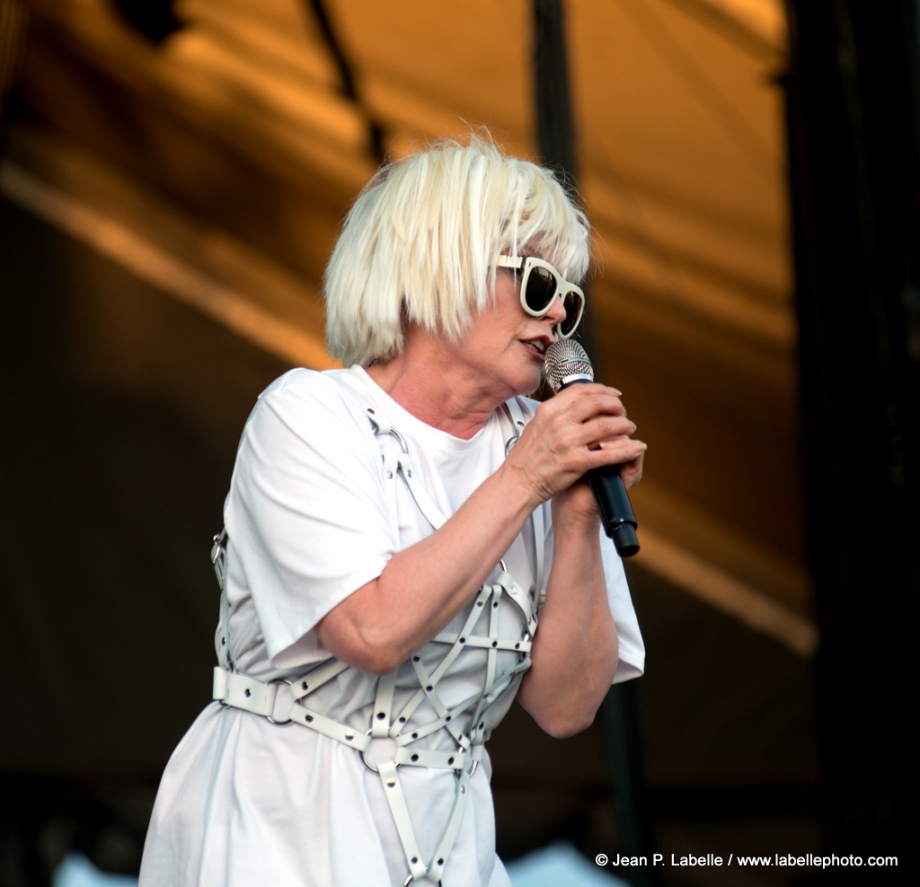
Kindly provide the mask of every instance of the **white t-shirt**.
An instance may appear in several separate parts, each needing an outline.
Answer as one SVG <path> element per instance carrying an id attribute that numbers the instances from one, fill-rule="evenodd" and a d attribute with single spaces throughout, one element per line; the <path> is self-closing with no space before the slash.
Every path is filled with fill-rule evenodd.
<path id="1" fill-rule="evenodd" d="M 262 394 L 245 427 L 225 508 L 231 656 L 235 669 L 265 681 L 302 674 L 331 656 L 312 630 L 319 620 L 352 592 L 378 576 L 394 553 L 434 532 L 405 483 L 385 480 L 381 453 L 401 451 L 395 435 L 375 436 L 365 408 L 372 403 L 404 440 L 417 479 L 443 514 L 451 515 L 502 462 L 513 429 L 501 410 L 472 438 L 464 441 L 423 423 L 395 403 L 359 368 L 321 373 L 300 369 L 283 375 Z M 171 757 L 159 789 L 141 868 L 141 887 L 257 887 L 403 885 L 409 871 L 380 780 L 355 750 L 301 725 L 278 726 L 254 714 L 212 703 L 200 715 Z M 463 820 L 443 876 L 443 887 L 511 887 L 496 853 L 488 757 L 470 779 Z M 406 766 L 398 771 L 413 829 L 426 862 L 437 849 L 453 805 L 457 782 L 453 771 Z M 620 659 L 615 681 L 637 676 L 644 666 L 644 650 L 621 563 L 608 539 L 602 545 L 611 611 L 618 628 Z M 374 709 L 377 677 L 349 668 L 311 697 L 309 707 L 365 733 Z M 482 690 L 486 651 L 465 648 L 438 683 L 438 693 L 448 708 Z M 535 544 L 532 521 L 527 523 L 503 560 L 522 590 L 534 585 L 534 544 L 545 548 L 544 584 L 552 563 L 552 531 L 549 506 L 543 506 L 547 536 Z M 407 663 L 399 672 L 393 710 L 397 710 L 420 689 L 415 671 Z M 521 636 L 521 613 L 505 601 L 495 611 L 503 636 Z M 419 651 L 422 666 L 432 673 L 444 657 L 445 646 L 432 642 Z M 423 739 L 427 749 L 453 751 L 457 745 L 442 728 Z M 488 708 L 486 730 L 498 724 L 512 702 L 512 691 Z M 426 701 L 412 713 L 407 730 L 435 719 Z M 472 604 L 446 627 L 457 631 L 472 609 Z M 502 668 L 515 661 L 515 653 L 499 653 Z M 536 404 L 520 400 L 528 419 Z M 360 395 L 341 382 L 345 372 Z"/>

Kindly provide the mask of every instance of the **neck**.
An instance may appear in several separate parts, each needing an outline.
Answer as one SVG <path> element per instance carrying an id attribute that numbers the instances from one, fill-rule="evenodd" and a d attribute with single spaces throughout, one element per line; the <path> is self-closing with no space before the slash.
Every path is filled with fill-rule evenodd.
<path id="1" fill-rule="evenodd" d="M 495 409 L 516 392 L 494 389 L 452 359 L 456 346 L 444 342 L 441 337 L 413 329 L 407 332 L 404 351 L 387 362 L 374 364 L 366 370 L 376 383 L 404 409 L 427 424 L 461 439 L 470 439 L 486 425 Z"/>

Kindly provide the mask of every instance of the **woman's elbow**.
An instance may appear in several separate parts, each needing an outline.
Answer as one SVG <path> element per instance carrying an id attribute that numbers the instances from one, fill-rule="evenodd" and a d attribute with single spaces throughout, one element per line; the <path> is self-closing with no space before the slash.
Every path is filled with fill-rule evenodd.
<path id="1" fill-rule="evenodd" d="M 589 712 L 559 712 L 547 713 L 540 716 L 534 715 L 535 719 L 542 730 L 555 739 L 562 739 L 569 738 L 587 730 L 594 722 L 596 711 Z"/>
<path id="2" fill-rule="evenodd" d="M 339 651 L 333 650 L 337 658 L 362 671 L 379 676 L 385 675 L 397 670 L 408 657 L 399 646 L 388 639 L 368 638 L 356 636 L 351 639 L 351 643 L 343 645 Z"/>
<path id="3" fill-rule="evenodd" d="M 593 705 L 584 701 L 548 699 L 545 694 L 528 692 L 534 688 L 527 687 L 525 682 L 519 695 L 518 700 L 543 731 L 554 738 L 561 739 L 568 738 L 586 730 L 593 724 L 599 705 Z"/>
<path id="4" fill-rule="evenodd" d="M 363 631 L 352 623 L 329 619 L 329 614 L 316 626 L 315 630 L 321 642 L 337 659 L 361 671 L 376 675 L 384 675 L 395 671 L 407 657 L 399 646 L 393 643 L 385 634 L 375 630 Z"/>
<path id="5" fill-rule="evenodd" d="M 378 676 L 389 674 L 399 668 L 405 658 L 395 655 L 391 649 L 356 646 L 350 649 L 345 649 L 336 653 L 336 658 L 361 671 Z"/>

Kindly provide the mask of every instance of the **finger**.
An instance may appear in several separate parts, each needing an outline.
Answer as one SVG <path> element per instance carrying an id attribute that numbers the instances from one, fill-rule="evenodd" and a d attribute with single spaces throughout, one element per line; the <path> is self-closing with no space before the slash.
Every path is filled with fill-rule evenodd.
<path id="1" fill-rule="evenodd" d="M 576 445 L 593 445 L 605 438 L 611 438 L 626 434 L 632 434 L 635 429 L 634 424 L 625 416 L 625 412 L 615 404 L 585 399 L 571 404 L 559 410 L 549 411 L 544 415 L 543 421 L 535 427 L 535 434 L 565 438 L 572 437 Z"/>
<path id="2" fill-rule="evenodd" d="M 628 489 L 636 485 L 642 478 L 644 467 L 644 451 L 640 456 L 628 463 L 624 463 L 621 467 L 620 475 L 626 488 Z"/>
<path id="3" fill-rule="evenodd" d="M 617 416 L 613 417 L 604 415 L 593 418 L 575 427 L 573 435 L 576 445 L 586 446 L 590 449 L 597 449 L 605 442 L 612 442 L 630 437 L 637 431 L 637 425 L 624 416 Z"/>
<path id="4" fill-rule="evenodd" d="M 641 467 L 642 460 L 647 449 L 646 443 L 628 438 L 622 438 L 615 440 L 603 442 L 599 448 L 592 451 L 592 457 L 597 460 L 599 465 L 611 465 L 618 464 L 625 467 L 637 464 Z"/>
<path id="5" fill-rule="evenodd" d="M 591 383 L 573 385 L 561 392 L 555 397 L 545 402 L 544 406 L 551 412 L 558 412 L 572 411 L 583 419 L 591 415 L 602 413 L 625 415 L 625 408 L 616 389 Z"/>

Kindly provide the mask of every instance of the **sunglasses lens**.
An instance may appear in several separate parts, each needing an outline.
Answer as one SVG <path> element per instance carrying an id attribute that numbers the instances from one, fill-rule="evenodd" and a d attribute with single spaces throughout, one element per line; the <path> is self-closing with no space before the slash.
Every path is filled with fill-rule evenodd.
<path id="1" fill-rule="evenodd" d="M 582 301 L 575 292 L 568 292 L 564 298 L 563 304 L 566 312 L 566 316 L 558 325 L 560 335 L 565 338 L 573 334 L 579 323 L 581 313 Z"/>
<path id="2" fill-rule="evenodd" d="M 584 305 L 584 298 L 576 288 L 572 289 L 559 274 L 549 268 L 536 264 L 536 260 L 528 259 L 523 267 L 525 280 L 524 289 L 521 295 L 523 303 L 531 314 L 538 317 L 545 316 L 551 309 L 557 294 L 564 293 L 561 297 L 566 317 L 556 325 L 557 334 L 566 339 L 573 334 L 579 325 Z"/>
<path id="3" fill-rule="evenodd" d="M 530 310 L 536 313 L 542 313 L 548 309 L 556 293 L 556 279 L 548 269 L 537 266 L 531 267 L 524 296 L 526 303 Z"/>

